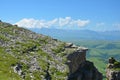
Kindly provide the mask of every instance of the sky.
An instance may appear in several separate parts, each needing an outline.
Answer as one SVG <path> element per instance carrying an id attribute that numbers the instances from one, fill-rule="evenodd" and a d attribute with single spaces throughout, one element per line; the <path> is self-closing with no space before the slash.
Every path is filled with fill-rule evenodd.
<path id="1" fill-rule="evenodd" d="M 19 26 L 27 28 L 49 28 L 66 29 L 88 29 L 98 31 L 102 31 L 119 30 L 120 32 L 120 0 L 0 0 L 0 20 L 10 23 L 19 25 Z"/>

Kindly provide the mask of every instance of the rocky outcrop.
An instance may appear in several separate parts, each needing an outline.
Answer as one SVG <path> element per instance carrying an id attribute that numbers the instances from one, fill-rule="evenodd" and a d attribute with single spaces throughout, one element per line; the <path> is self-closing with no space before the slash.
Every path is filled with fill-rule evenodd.
<path id="1" fill-rule="evenodd" d="M 120 62 L 116 61 L 112 56 L 109 60 L 109 62 L 107 66 L 106 73 L 107 80 L 120 80 Z"/>
<path id="2" fill-rule="evenodd" d="M 72 44 L 68 43 L 67 46 L 67 48 L 76 48 L 76 49 L 73 53 L 68 55 L 67 59 L 68 59 L 67 65 L 69 66 L 69 70 L 70 72 L 69 73 L 68 80 L 102 80 L 102 75 L 96 68 L 92 62 L 86 60 L 86 51 L 89 49 L 82 47 L 78 47 Z"/>
<path id="3" fill-rule="evenodd" d="M 77 48 L 76 49 L 73 53 L 68 55 L 67 58 L 68 62 L 67 63 L 69 67 L 70 73 L 71 74 L 75 72 L 79 67 L 80 64 L 86 61 L 86 52 L 88 49 L 87 48 L 77 47 L 78 46 L 74 47 L 73 47 L 72 46 L 68 48 Z M 71 45 L 71 44 L 70 43 L 70 45 Z"/>

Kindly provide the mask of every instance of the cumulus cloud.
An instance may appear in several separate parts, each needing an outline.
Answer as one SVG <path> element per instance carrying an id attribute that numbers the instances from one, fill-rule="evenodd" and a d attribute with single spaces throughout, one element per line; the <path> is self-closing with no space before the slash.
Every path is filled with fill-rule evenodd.
<path id="1" fill-rule="evenodd" d="M 70 27 L 74 27 L 72 26 L 76 27 L 74 26 L 79 27 L 83 27 L 87 25 L 87 23 L 88 25 L 90 21 L 88 20 L 81 20 L 79 19 L 75 20 L 70 17 L 67 17 L 63 18 L 56 18 L 52 20 L 47 21 L 49 20 L 40 20 L 32 19 L 34 18 L 28 19 L 26 18 L 21 20 L 14 24 L 18 24 L 16 25 L 27 28 L 44 28 L 57 27 L 66 27 L 64 26 L 68 27 L 66 26 Z"/>

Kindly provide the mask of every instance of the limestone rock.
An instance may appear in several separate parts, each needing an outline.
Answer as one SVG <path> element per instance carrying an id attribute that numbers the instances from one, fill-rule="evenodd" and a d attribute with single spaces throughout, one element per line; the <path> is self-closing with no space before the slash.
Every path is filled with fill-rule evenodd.
<path id="1" fill-rule="evenodd" d="M 102 80 L 103 76 L 102 78 L 102 75 L 96 68 L 92 62 L 86 61 L 86 51 L 89 49 L 82 47 L 77 47 L 75 52 L 73 52 L 73 53 L 68 55 L 67 59 L 70 61 L 67 63 L 69 67 L 69 71 L 71 71 L 69 73 L 68 80 Z"/>
<path id="2" fill-rule="evenodd" d="M 74 73 L 79 67 L 80 64 L 86 61 L 86 54 L 87 48 L 86 50 L 80 49 L 78 51 L 78 49 L 71 54 L 69 54 L 67 58 L 69 62 L 67 63 L 69 67 L 70 71 L 70 73 Z"/>

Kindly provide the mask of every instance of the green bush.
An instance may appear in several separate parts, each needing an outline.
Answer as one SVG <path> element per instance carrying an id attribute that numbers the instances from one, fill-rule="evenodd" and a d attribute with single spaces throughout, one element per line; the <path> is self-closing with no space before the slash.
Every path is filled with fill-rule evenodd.
<path id="1" fill-rule="evenodd" d="M 114 68 L 120 68 L 120 62 L 116 61 L 115 63 L 114 61 Z"/>

